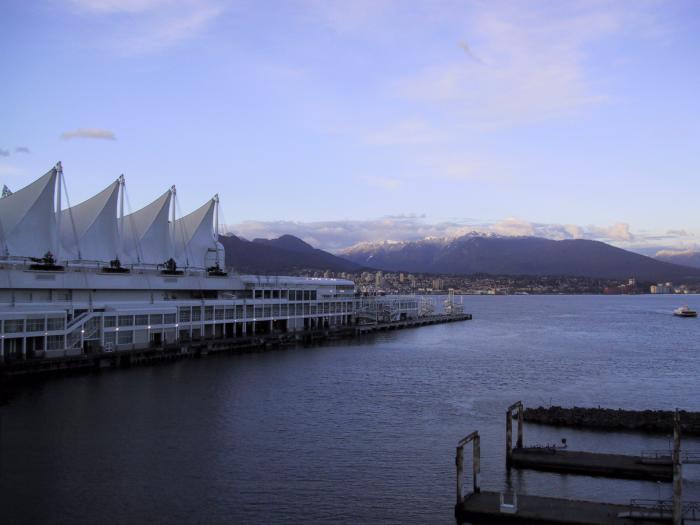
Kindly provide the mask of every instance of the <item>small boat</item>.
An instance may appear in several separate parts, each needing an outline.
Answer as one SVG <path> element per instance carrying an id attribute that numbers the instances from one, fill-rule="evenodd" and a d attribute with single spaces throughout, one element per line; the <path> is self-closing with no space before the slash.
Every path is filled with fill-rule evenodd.
<path id="1" fill-rule="evenodd" d="M 676 316 L 681 317 L 696 317 L 698 316 L 697 311 L 690 309 L 687 305 L 678 308 L 674 310 L 673 314 Z"/>

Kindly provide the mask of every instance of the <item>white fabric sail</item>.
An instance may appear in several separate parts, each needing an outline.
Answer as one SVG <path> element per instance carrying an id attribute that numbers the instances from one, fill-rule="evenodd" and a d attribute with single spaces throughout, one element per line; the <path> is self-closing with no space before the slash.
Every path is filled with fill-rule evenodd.
<path id="1" fill-rule="evenodd" d="M 171 236 L 168 218 L 172 194 L 170 190 L 148 205 L 123 217 L 122 245 L 123 249 L 122 263 L 131 264 L 161 264 L 172 256 Z"/>
<path id="2" fill-rule="evenodd" d="M 50 251 L 56 254 L 57 243 L 56 213 L 55 208 L 56 184 L 58 177 L 58 170 L 54 168 L 36 181 L 17 191 L 0 199 L 0 238 L 2 242 L 2 255 L 33 257 L 43 257 L 46 252 Z"/>
<path id="3" fill-rule="evenodd" d="M 119 190 L 119 179 L 100 193 L 81 203 L 61 212 L 60 229 L 60 234 L 63 250 L 60 257 L 64 260 L 110 261 L 118 256 L 119 248 L 119 243 L 117 217 L 117 209 Z"/>
<path id="4" fill-rule="evenodd" d="M 203 206 L 189 214 L 175 221 L 174 227 L 175 251 L 174 259 L 179 267 L 189 267 L 202 268 L 206 267 L 208 250 L 217 250 L 217 241 L 215 235 L 213 222 L 216 199 L 211 199 Z"/>

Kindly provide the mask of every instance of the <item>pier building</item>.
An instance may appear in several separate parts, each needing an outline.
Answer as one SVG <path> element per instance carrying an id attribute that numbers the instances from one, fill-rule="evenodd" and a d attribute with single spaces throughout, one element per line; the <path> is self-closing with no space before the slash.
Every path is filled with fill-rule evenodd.
<path id="1" fill-rule="evenodd" d="M 388 321 L 413 319 L 420 315 L 418 298 L 408 296 L 371 308 L 365 298 L 357 298 L 353 281 L 343 279 L 242 275 L 225 268 L 225 252 L 218 240 L 219 198 L 215 195 L 195 211 L 181 217 L 176 216 L 176 187 L 172 187 L 143 208 L 125 215 L 125 178 L 119 177 L 97 195 L 75 206 L 62 208 L 63 171 L 60 162 L 45 175 L 14 193 L 7 191 L 0 200 L 0 363 L 33 359 L 47 359 L 94 353 L 108 353 L 210 340 L 227 340 L 258 335 L 307 331 L 350 326 L 360 321 L 358 314 L 388 315 Z"/>

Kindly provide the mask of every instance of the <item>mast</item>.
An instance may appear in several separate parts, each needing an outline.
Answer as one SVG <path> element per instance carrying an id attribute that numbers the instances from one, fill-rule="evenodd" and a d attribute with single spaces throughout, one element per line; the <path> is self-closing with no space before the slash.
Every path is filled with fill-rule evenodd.
<path id="1" fill-rule="evenodd" d="M 120 197 L 119 222 L 119 254 L 117 254 L 117 257 L 124 252 L 124 238 L 125 234 L 124 227 L 124 212 L 125 190 L 125 178 L 123 174 L 119 175 Z"/>
<path id="2" fill-rule="evenodd" d="M 61 185 L 63 176 L 62 165 L 61 161 L 57 162 L 57 163 L 55 168 L 57 172 L 57 199 L 56 206 L 57 204 L 56 215 L 56 228 L 57 226 L 56 237 L 57 241 L 56 246 L 56 250 L 55 257 L 56 261 L 60 261 L 61 239 L 61 195 L 62 191 L 61 190 L 62 186 Z"/>
<path id="3" fill-rule="evenodd" d="M 218 269 L 220 267 L 219 262 L 220 253 L 219 252 L 219 197 L 217 192 L 213 198 L 215 205 L 214 215 L 215 219 L 214 224 L 215 244 L 216 252 L 216 258 L 214 266 Z"/>
<path id="4" fill-rule="evenodd" d="M 214 231 L 217 242 L 218 242 L 219 230 L 219 198 L 218 194 L 216 194 L 213 199 L 215 203 L 215 223 L 214 227 L 215 227 Z"/>
<path id="5" fill-rule="evenodd" d="M 176 220 L 176 186 L 172 185 L 170 190 L 171 192 L 171 257 L 174 257 L 176 248 L 176 226 L 175 222 Z"/>

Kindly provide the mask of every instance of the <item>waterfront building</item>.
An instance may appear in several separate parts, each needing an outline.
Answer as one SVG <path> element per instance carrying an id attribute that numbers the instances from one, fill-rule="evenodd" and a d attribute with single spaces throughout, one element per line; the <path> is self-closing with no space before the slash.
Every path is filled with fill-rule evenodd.
<path id="1" fill-rule="evenodd" d="M 650 290 L 650 294 L 670 294 L 674 293 L 673 283 L 669 282 L 664 283 L 658 283 L 655 285 L 651 285 Z"/>
<path id="2" fill-rule="evenodd" d="M 85 353 L 110 352 L 188 343 L 210 339 L 222 340 L 248 336 L 340 327 L 355 323 L 358 304 L 353 281 L 343 279 L 242 275 L 226 269 L 224 248 L 218 241 L 218 199 L 216 195 L 190 214 L 176 218 L 174 186 L 140 210 L 124 215 L 125 181 L 121 176 L 93 198 L 63 210 L 61 204 L 62 169 L 60 164 L 26 187 L 0 198 L 0 360 L 60 357 Z M 418 308 L 416 298 L 396 302 L 405 317 L 416 315 Z"/>

